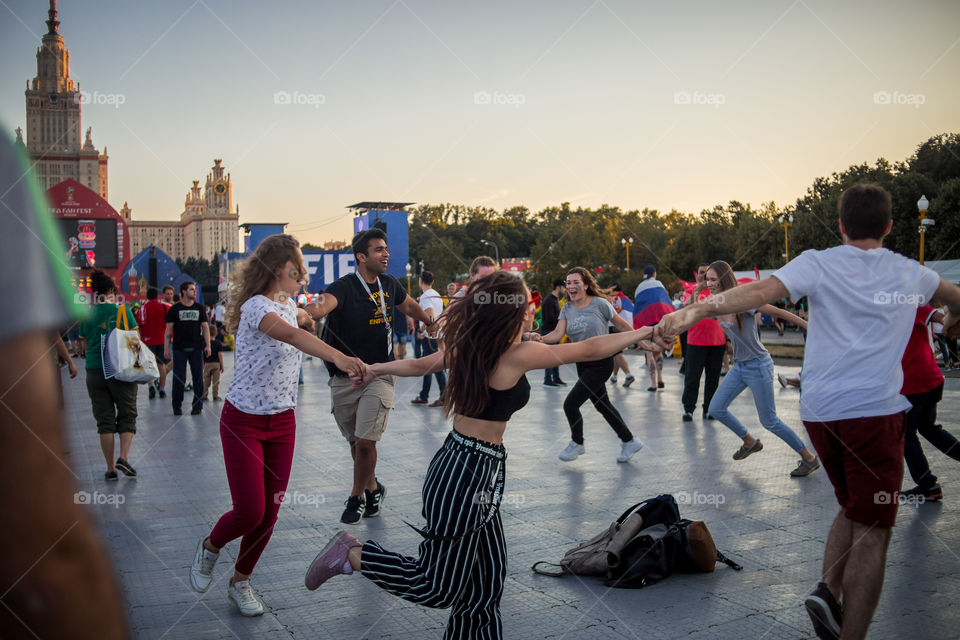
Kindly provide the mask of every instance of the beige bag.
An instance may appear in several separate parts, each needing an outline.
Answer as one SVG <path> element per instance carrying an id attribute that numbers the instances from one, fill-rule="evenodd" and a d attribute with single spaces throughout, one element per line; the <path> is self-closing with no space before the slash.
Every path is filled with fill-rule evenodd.
<path id="1" fill-rule="evenodd" d="M 532 570 L 542 575 L 557 577 L 568 574 L 604 576 L 611 577 L 611 569 L 619 564 L 621 549 L 642 529 L 643 523 L 642 516 L 638 513 L 632 513 L 621 523 L 614 521 L 608 529 L 582 544 L 566 552 L 559 565 L 542 561 L 537 562 L 532 566 Z M 560 568 L 554 571 L 537 568 L 541 565 Z"/>

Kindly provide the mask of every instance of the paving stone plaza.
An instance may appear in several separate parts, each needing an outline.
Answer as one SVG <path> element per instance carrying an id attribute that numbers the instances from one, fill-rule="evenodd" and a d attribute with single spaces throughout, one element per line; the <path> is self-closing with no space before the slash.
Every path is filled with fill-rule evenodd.
<path id="1" fill-rule="evenodd" d="M 668 360 L 665 369 L 666 389 L 651 394 L 640 376 L 630 389 L 608 385 L 615 405 L 645 446 L 628 464 L 617 464 L 618 439 L 589 404 L 584 407 L 586 454 L 570 464 L 556 458 L 570 438 L 561 405 L 568 388 L 544 388 L 540 372 L 530 373 L 531 401 L 510 422 L 504 440 L 509 453 L 503 517 L 510 558 L 502 605 L 505 638 L 526 639 L 814 638 L 801 598 L 817 583 L 828 527 L 838 508 L 823 469 L 804 479 L 788 477 L 799 459 L 784 443 L 760 428 L 749 391 L 739 396 L 730 408 L 766 444 L 762 452 L 737 463 L 730 458 L 741 442 L 719 422 L 682 423 L 677 362 Z M 304 571 L 320 547 L 340 528 L 414 556 L 420 538 L 403 520 L 422 525 L 420 488 L 427 465 L 450 427 L 437 408 L 411 405 L 421 381 L 406 378 L 398 383 L 395 407 L 379 451 L 378 477 L 389 489 L 382 516 L 347 527 L 338 521 L 353 478 L 349 452 L 331 416 L 326 371 L 317 359 L 306 360 L 297 414 L 297 446 L 286 504 L 281 507 L 275 532 L 250 581 L 267 610 L 260 618 L 242 618 L 225 595 L 239 541 L 229 544 L 221 554 L 210 590 L 202 596 L 190 590 L 187 575 L 197 541 L 231 505 L 217 427 L 221 403 L 207 403 L 201 416 L 173 416 L 169 400 L 148 400 L 145 387 L 140 389 L 138 429 L 130 458 L 140 477 L 108 484 L 82 375 L 71 381 L 63 374 L 70 448 L 67 458 L 78 478 L 80 500 L 88 500 L 121 581 L 129 623 L 136 638 L 378 639 L 440 639 L 449 612 L 420 607 L 387 594 L 359 575 L 336 577 L 313 593 L 303 587 Z M 958 638 L 960 611 L 960 466 L 924 443 L 931 465 L 944 487 L 944 502 L 901 506 L 890 549 L 884 589 L 869 638 Z M 720 564 L 713 574 L 677 575 L 643 590 L 607 589 L 600 580 L 536 576 L 529 568 L 536 560 L 558 561 L 565 550 L 601 531 L 629 505 L 662 492 L 677 496 L 682 517 L 707 521 L 719 549 L 745 567 L 738 573 Z M 947 378 L 939 420 L 956 434 L 960 412 L 960 378 Z M 777 387 L 776 398 L 779 416 L 808 442 L 798 416 L 799 391 Z M 222 395 L 232 376 L 233 353 L 226 353 Z M 796 373 L 799 360 L 778 363 L 777 372 Z M 642 358 L 629 357 L 634 373 L 642 373 Z M 567 382 L 576 380 L 572 366 L 560 371 Z"/>

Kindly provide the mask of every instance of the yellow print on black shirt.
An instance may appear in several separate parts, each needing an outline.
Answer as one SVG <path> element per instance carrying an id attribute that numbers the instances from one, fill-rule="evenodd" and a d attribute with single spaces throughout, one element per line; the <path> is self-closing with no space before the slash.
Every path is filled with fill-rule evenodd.
<path id="1" fill-rule="evenodd" d="M 371 293 L 372 298 L 375 303 L 375 307 L 373 317 L 368 322 L 368 326 L 379 326 L 384 324 L 384 320 L 380 298 L 380 291 L 378 290 Z M 385 305 L 387 309 L 391 309 L 389 301 L 390 297 L 389 293 L 384 292 L 385 300 Z M 392 316 L 388 316 L 388 322 L 392 322 Z"/>

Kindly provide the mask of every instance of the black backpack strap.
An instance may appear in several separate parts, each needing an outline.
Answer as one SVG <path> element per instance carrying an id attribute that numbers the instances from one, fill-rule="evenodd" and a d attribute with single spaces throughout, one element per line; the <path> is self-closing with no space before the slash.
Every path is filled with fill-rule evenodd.
<path id="1" fill-rule="evenodd" d="M 531 568 L 537 574 L 554 577 L 562 577 L 566 572 L 561 565 L 550 563 L 544 561 L 540 561 L 533 564 Z M 539 565 L 543 565 L 551 567 L 558 567 L 560 571 L 550 571 L 538 568 Z"/>
<path id="2" fill-rule="evenodd" d="M 734 561 L 726 557 L 723 553 L 718 550 L 717 553 L 717 561 L 723 563 L 733 569 L 739 571 L 743 569 L 743 567 Z"/>

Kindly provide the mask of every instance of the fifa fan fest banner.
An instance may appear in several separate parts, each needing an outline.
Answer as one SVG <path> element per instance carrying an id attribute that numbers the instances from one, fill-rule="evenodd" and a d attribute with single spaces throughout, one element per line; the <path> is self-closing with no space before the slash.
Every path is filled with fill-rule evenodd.
<path id="1" fill-rule="evenodd" d="M 333 282 L 342 276 L 355 272 L 356 268 L 355 258 L 352 251 L 348 250 L 316 252 L 304 252 L 304 261 L 307 271 L 308 284 L 306 288 L 309 293 L 316 293 L 324 290 Z"/>

